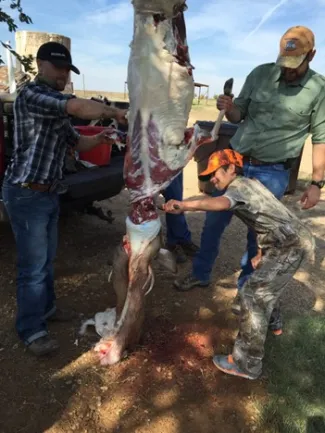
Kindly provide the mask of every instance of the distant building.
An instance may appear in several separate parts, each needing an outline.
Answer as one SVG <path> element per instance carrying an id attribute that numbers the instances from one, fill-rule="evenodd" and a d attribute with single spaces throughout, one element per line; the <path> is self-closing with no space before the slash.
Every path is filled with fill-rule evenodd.
<path id="1" fill-rule="evenodd" d="M 1 66 L 0 67 L 0 92 L 2 93 L 9 92 L 8 74 L 8 70 L 7 66 L 3 65 Z M 17 71 L 15 74 L 15 79 L 18 90 L 21 86 L 30 81 L 30 77 L 25 73 L 21 71 Z"/>
<path id="2" fill-rule="evenodd" d="M 31 80 L 33 80 L 37 72 L 36 55 L 39 47 L 44 43 L 51 41 L 55 41 L 64 44 L 70 51 L 71 47 L 71 42 L 70 38 L 56 34 L 43 32 L 25 31 L 17 31 L 15 34 L 15 50 L 19 55 L 24 56 L 32 55 L 34 59 L 32 66 L 35 72 L 35 74 L 27 73 L 24 72 L 19 62 L 16 60 L 15 77 L 16 84 L 18 89 Z M 9 93 L 8 72 L 7 66 L 2 65 L 0 68 L 0 93 Z M 74 92 L 73 84 L 71 81 L 71 75 L 70 73 L 68 83 L 63 93 L 73 94 Z M 11 56 L 12 60 L 15 57 Z"/>

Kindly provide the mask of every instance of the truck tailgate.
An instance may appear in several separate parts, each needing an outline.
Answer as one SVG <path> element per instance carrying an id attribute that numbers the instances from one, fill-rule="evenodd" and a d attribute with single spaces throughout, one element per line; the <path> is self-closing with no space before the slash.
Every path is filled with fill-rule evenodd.
<path id="1" fill-rule="evenodd" d="M 61 196 L 62 201 L 76 201 L 81 199 L 84 201 L 102 200 L 117 195 L 122 190 L 124 186 L 123 172 L 124 156 L 113 157 L 109 166 L 91 168 L 75 173 L 66 175 L 63 183 L 68 187 L 68 191 Z"/>

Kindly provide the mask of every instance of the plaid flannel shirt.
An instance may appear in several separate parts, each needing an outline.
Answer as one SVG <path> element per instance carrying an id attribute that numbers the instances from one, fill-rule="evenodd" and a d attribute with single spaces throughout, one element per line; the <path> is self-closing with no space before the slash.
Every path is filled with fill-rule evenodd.
<path id="1" fill-rule="evenodd" d="M 14 103 L 14 144 L 12 157 L 6 172 L 6 179 L 13 184 L 28 182 L 45 184 L 62 179 L 63 175 L 62 171 L 68 146 L 74 147 L 79 139 L 79 133 L 75 130 L 70 121 L 66 109 L 67 102 L 74 95 L 65 95 L 55 90 L 36 78 L 34 82 L 28 84 L 22 88 Z"/>

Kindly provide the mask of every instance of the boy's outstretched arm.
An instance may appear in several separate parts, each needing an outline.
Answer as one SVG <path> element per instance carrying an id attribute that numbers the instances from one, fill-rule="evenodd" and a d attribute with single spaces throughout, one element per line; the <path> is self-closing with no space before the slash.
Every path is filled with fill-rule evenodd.
<path id="1" fill-rule="evenodd" d="M 231 201 L 226 197 L 222 196 L 220 197 L 205 197 L 201 199 L 184 201 L 170 200 L 163 206 L 164 210 L 168 213 L 179 214 L 188 211 L 218 211 L 229 210 L 231 206 Z"/>

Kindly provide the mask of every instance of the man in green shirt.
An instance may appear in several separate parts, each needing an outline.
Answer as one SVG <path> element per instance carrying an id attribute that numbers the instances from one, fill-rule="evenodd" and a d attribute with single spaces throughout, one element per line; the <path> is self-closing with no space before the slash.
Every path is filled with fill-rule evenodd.
<path id="1" fill-rule="evenodd" d="M 313 149 L 313 166 L 312 181 L 301 199 L 303 208 L 307 209 L 316 205 L 320 198 L 320 189 L 323 185 L 325 161 L 325 78 L 311 69 L 309 65 L 315 54 L 315 44 L 313 31 L 305 27 L 297 26 L 289 29 L 282 37 L 280 43 L 280 53 L 276 63 L 263 64 L 255 68 L 248 76 L 238 97 L 234 100 L 230 97 L 223 95 L 218 98 L 217 108 L 225 111 L 226 118 L 231 122 L 240 124 L 236 133 L 230 143 L 231 147 L 244 156 L 244 176 L 251 178 L 258 178 L 279 200 L 283 197 L 288 185 L 291 166 L 294 158 L 298 157 L 310 133 L 312 137 Z M 230 222 L 233 215 L 231 211 L 219 212 L 207 212 L 204 228 L 201 237 L 201 246 L 194 259 L 192 272 L 181 281 L 175 281 L 176 290 L 186 291 L 198 286 L 209 286 L 211 271 L 215 260 L 218 255 L 221 236 Z M 242 270 L 238 283 L 239 291 L 253 270 L 251 260 L 257 253 L 255 233 L 249 230 L 247 250 L 241 262 Z M 281 323 L 274 315 L 272 329 L 277 332 L 281 332 Z M 215 191 L 214 196 L 222 195 L 223 191 Z"/>

